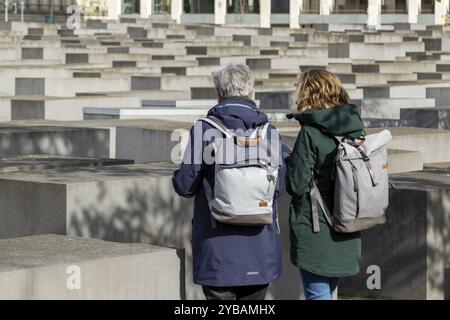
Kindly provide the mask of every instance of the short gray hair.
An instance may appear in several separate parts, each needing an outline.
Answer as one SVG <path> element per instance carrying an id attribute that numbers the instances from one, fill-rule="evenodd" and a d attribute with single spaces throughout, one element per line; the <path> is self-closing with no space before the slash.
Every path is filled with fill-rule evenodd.
<path id="1" fill-rule="evenodd" d="M 243 64 L 230 64 L 220 70 L 213 73 L 213 81 L 215 87 L 219 93 L 223 98 L 236 97 L 251 97 L 254 87 L 254 79 L 252 75 L 248 66 Z"/>

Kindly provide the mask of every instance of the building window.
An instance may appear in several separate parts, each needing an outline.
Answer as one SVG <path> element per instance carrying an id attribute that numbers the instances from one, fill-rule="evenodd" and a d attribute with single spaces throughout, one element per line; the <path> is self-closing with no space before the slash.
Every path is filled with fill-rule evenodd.
<path id="1" fill-rule="evenodd" d="M 194 0 L 184 0 L 184 12 L 190 14 L 213 14 L 214 12 L 214 1 Z"/>
<path id="2" fill-rule="evenodd" d="M 275 14 L 285 14 L 289 13 L 290 7 L 290 5 L 289 0 L 278 0 L 276 1 L 271 1 L 271 12 Z"/>
<path id="3" fill-rule="evenodd" d="M 240 14 L 249 13 L 259 13 L 260 11 L 259 4 L 259 0 L 228 0 L 227 3 L 227 12 L 232 14 L 235 13 L 242 13 Z"/>
<path id="4" fill-rule="evenodd" d="M 123 0 L 123 10 L 122 8 L 123 14 L 139 14 L 140 12 L 140 0 Z"/>
<path id="5" fill-rule="evenodd" d="M 160 14 L 165 14 L 170 13 L 171 5 L 170 6 L 171 2 L 170 0 L 154 0 L 153 13 Z"/>
<path id="6" fill-rule="evenodd" d="M 320 14 L 320 1 L 316 0 L 304 0 L 303 3 L 302 13 L 311 14 Z"/>
<path id="7" fill-rule="evenodd" d="M 365 14 L 367 13 L 368 5 L 368 0 L 335 0 L 335 4 L 334 6 L 333 13 L 338 13 L 338 14 L 342 13 L 349 14 Z"/>
<path id="8" fill-rule="evenodd" d="M 435 8 L 435 0 L 422 0 L 421 3 L 421 13 L 424 14 L 434 14 Z"/>
<path id="9" fill-rule="evenodd" d="M 407 0 L 385 0 L 383 5 L 382 6 L 382 13 L 393 14 L 406 14 L 407 12 Z"/>

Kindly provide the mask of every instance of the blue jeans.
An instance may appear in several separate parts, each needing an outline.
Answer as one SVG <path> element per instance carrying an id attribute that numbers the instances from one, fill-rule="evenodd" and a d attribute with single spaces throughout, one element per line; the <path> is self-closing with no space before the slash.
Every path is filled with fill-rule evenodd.
<path id="1" fill-rule="evenodd" d="M 333 300 L 333 295 L 336 289 L 340 278 L 330 277 L 326 277 L 314 274 L 300 269 L 301 276 L 306 300 Z"/>

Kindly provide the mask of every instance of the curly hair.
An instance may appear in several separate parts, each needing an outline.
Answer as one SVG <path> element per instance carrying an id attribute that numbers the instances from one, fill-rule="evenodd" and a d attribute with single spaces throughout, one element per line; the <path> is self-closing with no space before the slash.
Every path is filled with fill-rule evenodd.
<path id="1" fill-rule="evenodd" d="M 297 110 L 301 113 L 310 109 L 325 109 L 334 107 L 339 105 L 348 104 L 350 100 L 349 95 L 336 75 L 328 71 L 320 69 L 312 69 L 304 73 L 300 74 L 296 87 L 296 104 Z"/>

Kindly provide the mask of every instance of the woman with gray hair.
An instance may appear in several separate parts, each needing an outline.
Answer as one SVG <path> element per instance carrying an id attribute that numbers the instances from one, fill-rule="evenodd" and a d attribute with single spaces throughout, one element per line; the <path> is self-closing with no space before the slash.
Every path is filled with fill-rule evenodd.
<path id="1" fill-rule="evenodd" d="M 213 222 L 203 182 L 204 178 L 214 191 L 215 166 L 204 162 L 203 158 L 204 150 L 212 142 L 204 140 L 206 130 L 216 130 L 211 124 L 199 120 L 191 130 L 190 139 L 181 168 L 174 173 L 173 182 L 174 188 L 179 195 L 187 198 L 195 197 L 192 239 L 194 282 L 202 286 L 207 299 L 218 300 L 253 300 L 264 299 L 269 285 L 281 275 L 280 235 L 277 222 L 276 199 L 284 190 L 284 163 L 281 163 L 279 186 L 275 193 L 272 208 L 272 223 L 258 226 L 247 226 L 228 224 L 217 221 Z M 208 117 L 214 117 L 230 130 L 239 130 L 249 132 L 268 123 L 268 116 L 259 109 L 255 102 L 254 80 L 247 65 L 231 64 L 213 74 L 213 81 L 217 92 L 218 104 L 208 112 Z M 269 124 L 267 139 L 270 141 L 281 140 L 275 128 Z M 195 140 L 199 144 L 202 148 L 195 148 Z M 281 142 L 277 141 L 277 145 L 281 146 Z M 282 160 L 281 147 L 279 153 Z"/>
<path id="2" fill-rule="evenodd" d="M 226 67 L 218 71 L 213 73 L 213 80 L 217 93 L 219 99 L 240 98 L 244 97 L 255 100 L 254 80 L 251 74 L 248 66 L 241 64 L 231 64 Z"/>

